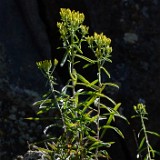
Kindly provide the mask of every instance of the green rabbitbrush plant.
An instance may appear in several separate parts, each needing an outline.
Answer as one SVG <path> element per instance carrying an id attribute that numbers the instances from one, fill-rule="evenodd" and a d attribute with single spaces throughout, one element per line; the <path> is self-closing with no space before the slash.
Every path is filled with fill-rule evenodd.
<path id="1" fill-rule="evenodd" d="M 106 133 L 109 129 L 114 131 L 124 139 L 124 136 L 120 130 L 112 124 L 116 117 L 121 118 L 128 122 L 126 118 L 117 111 L 122 103 L 117 103 L 111 98 L 104 93 L 107 87 L 119 87 L 114 83 L 103 80 L 102 75 L 106 75 L 108 81 L 110 77 L 109 71 L 105 67 L 106 62 L 112 63 L 111 58 L 112 47 L 110 46 L 111 40 L 101 33 L 101 34 L 93 33 L 95 35 L 89 36 L 88 32 L 89 28 L 83 24 L 85 18 L 83 13 L 81 13 L 62 8 L 60 11 L 61 21 L 56 24 L 59 29 L 60 37 L 64 45 L 58 49 L 63 49 L 64 55 L 60 65 L 62 68 L 67 62 L 68 68 L 68 72 L 69 78 L 66 84 L 65 83 L 61 89 L 56 90 L 57 80 L 53 75 L 59 62 L 56 59 L 52 61 L 48 60 L 37 62 L 37 65 L 49 82 L 50 90 L 44 95 L 42 100 L 33 104 L 40 107 L 36 115 L 46 114 L 51 116 L 50 117 L 40 118 L 27 118 L 31 120 L 49 120 L 53 122 L 44 129 L 44 133 L 47 139 L 43 141 L 45 147 L 35 147 L 43 153 L 46 159 L 51 160 L 97 160 L 101 157 L 105 159 L 111 159 L 106 149 L 116 142 L 108 141 L 104 141 L 103 138 Z M 146 141 L 147 149 L 147 156 L 143 159 L 151 160 L 151 153 L 154 155 L 156 151 L 153 151 L 147 139 L 147 134 L 157 134 L 153 132 L 145 130 L 144 121 L 145 117 L 136 106 L 135 111 L 141 119 L 142 126 L 142 130 L 144 133 L 144 137 L 138 148 L 138 155 L 142 152 L 144 141 Z M 85 78 L 86 77 L 77 71 L 77 64 L 81 63 L 81 59 L 87 63 L 83 66 L 83 70 L 91 66 L 96 66 L 95 74 L 98 78 L 91 82 Z M 86 43 L 93 54 L 94 59 L 92 59 L 87 57 L 83 54 L 82 45 Z M 55 135 L 58 130 L 60 130 L 59 135 Z M 52 128 L 53 134 L 49 134 Z"/>
<path id="2" fill-rule="evenodd" d="M 36 102 L 35 105 L 39 105 L 38 115 L 43 114 L 52 110 L 60 114 L 53 115 L 48 119 L 53 119 L 53 123 L 45 128 L 44 133 L 47 135 L 48 130 L 52 127 L 56 127 L 62 129 L 61 135 L 57 136 L 49 137 L 47 141 L 45 142 L 46 148 L 37 148 L 41 151 L 43 151 L 48 159 L 59 159 L 64 160 L 68 159 L 72 160 L 89 160 L 93 159 L 97 160 L 101 157 L 108 159 L 110 158 L 106 148 L 110 147 L 114 142 L 102 141 L 103 136 L 108 129 L 111 129 L 118 133 L 122 137 L 124 137 L 121 131 L 117 128 L 111 125 L 111 122 L 114 121 L 116 116 L 125 119 L 118 111 L 121 103 L 117 103 L 109 97 L 103 93 L 107 85 L 108 86 L 119 88 L 116 84 L 109 82 L 102 82 L 102 74 L 106 74 L 110 79 L 110 74 L 104 66 L 106 62 L 112 62 L 110 58 L 112 50 L 110 46 L 111 40 L 101 33 L 101 34 L 94 33 L 93 37 L 88 35 L 89 27 L 83 25 L 84 18 L 85 18 L 83 13 L 76 12 L 69 9 L 60 9 L 61 22 L 57 23 L 63 44 L 62 48 L 65 50 L 64 56 L 60 64 L 63 67 L 65 63 L 68 63 L 68 73 L 70 77 L 67 83 L 63 86 L 61 90 L 56 90 L 54 85 L 57 85 L 56 79 L 53 74 L 59 62 L 55 59 L 53 63 L 49 59 L 41 62 L 37 62 L 37 66 L 48 80 L 50 85 L 50 91 L 45 95 L 43 100 Z M 82 60 L 87 63 L 83 66 L 84 69 L 93 65 L 96 65 L 97 71 L 94 71 L 98 78 L 91 82 L 89 82 L 81 73 L 77 73 L 76 66 Z M 84 56 L 82 49 L 82 43 L 86 43 L 95 56 L 94 60 Z M 109 107 L 101 101 L 108 101 L 113 106 Z M 103 108 L 103 114 L 101 111 Z"/>

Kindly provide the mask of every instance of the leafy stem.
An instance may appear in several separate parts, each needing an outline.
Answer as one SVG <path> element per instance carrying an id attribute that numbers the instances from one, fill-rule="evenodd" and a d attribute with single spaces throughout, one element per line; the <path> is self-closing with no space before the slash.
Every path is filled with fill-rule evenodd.
<path id="1" fill-rule="evenodd" d="M 160 154 L 159 152 L 153 149 L 149 141 L 148 135 L 150 134 L 156 136 L 160 137 L 160 135 L 157 133 L 152 131 L 148 131 L 146 128 L 145 121 L 143 120 L 148 120 L 147 114 L 148 114 L 146 110 L 146 106 L 144 104 L 140 103 L 136 106 L 134 106 L 134 109 L 136 113 L 136 115 L 132 116 L 132 118 L 136 118 L 136 117 L 140 118 L 142 128 L 139 132 L 138 135 L 138 139 L 143 131 L 143 137 L 140 141 L 140 143 L 138 147 L 138 152 L 137 157 L 141 156 L 140 157 L 140 158 L 144 157 L 145 160 L 153 160 L 154 157 L 155 159 L 155 154 Z M 146 151 L 146 153 L 143 157 L 142 151 L 143 152 Z"/>
<path id="2" fill-rule="evenodd" d="M 150 146 L 151 146 L 149 142 L 146 128 L 144 121 L 144 119 L 143 114 L 140 114 L 141 122 L 144 134 L 146 144 L 147 148 L 147 154 L 148 152 L 147 159 L 147 160 L 151 160 Z"/>

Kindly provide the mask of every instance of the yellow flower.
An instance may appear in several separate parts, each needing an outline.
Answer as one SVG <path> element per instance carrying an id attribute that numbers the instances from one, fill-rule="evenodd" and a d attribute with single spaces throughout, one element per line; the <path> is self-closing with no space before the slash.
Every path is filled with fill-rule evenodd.
<path id="1" fill-rule="evenodd" d="M 144 104 L 140 103 L 136 106 L 134 106 L 134 109 L 136 113 L 141 114 L 147 114 L 146 110 L 146 106 Z"/>
<path id="2" fill-rule="evenodd" d="M 82 13 L 77 12 L 79 11 L 76 12 L 75 10 L 71 11 L 70 9 L 61 8 L 60 10 L 60 14 L 62 21 L 68 23 L 66 24 L 70 25 L 74 27 L 78 27 L 81 23 L 82 24 L 85 18 L 84 14 Z"/>
<path id="3" fill-rule="evenodd" d="M 80 30 L 81 28 L 82 35 L 84 35 L 88 34 L 89 27 L 88 27 L 84 25 L 80 25 Z"/>
<path id="4" fill-rule="evenodd" d="M 39 69 L 41 69 L 45 71 L 45 72 L 49 72 L 52 66 L 52 64 L 51 60 L 46 60 L 44 61 L 36 62 L 37 65 Z"/>
<path id="5" fill-rule="evenodd" d="M 94 49 L 95 55 L 99 60 L 99 58 L 102 59 L 108 59 L 106 58 L 110 57 L 110 53 L 112 52 L 112 47 L 110 47 L 111 39 L 106 37 L 105 35 L 102 34 L 104 33 L 98 34 L 95 32 L 94 35 L 89 37 L 89 35 L 86 39 L 86 40 L 88 43 L 91 49 L 92 47 L 93 51 Z"/>

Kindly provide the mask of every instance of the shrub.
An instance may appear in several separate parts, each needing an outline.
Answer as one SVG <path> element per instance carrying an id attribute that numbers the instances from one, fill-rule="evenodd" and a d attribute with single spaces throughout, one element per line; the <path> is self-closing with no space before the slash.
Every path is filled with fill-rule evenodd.
<path id="1" fill-rule="evenodd" d="M 99 34 L 95 33 L 91 36 L 88 35 L 89 27 L 83 24 L 85 17 L 83 13 L 81 13 L 62 8 L 60 11 L 61 21 L 57 23 L 60 34 L 60 38 L 64 44 L 58 49 L 63 49 L 64 55 L 60 65 L 62 68 L 67 62 L 67 66 L 69 78 L 66 84 L 64 84 L 62 88 L 57 90 L 55 86 L 58 85 L 56 77 L 53 76 L 59 61 L 55 59 L 53 61 L 47 60 L 36 63 L 38 67 L 49 82 L 50 89 L 43 97 L 43 99 L 33 104 L 40 107 L 36 115 L 39 115 L 49 113 L 49 117 L 42 118 L 42 120 L 51 120 L 53 123 L 49 125 L 43 130 L 46 137 L 44 141 L 45 147 L 36 147 L 37 150 L 41 151 L 46 159 L 53 160 L 97 160 L 101 157 L 106 159 L 110 159 L 109 153 L 107 152 L 107 148 L 109 148 L 116 142 L 110 141 L 104 141 L 103 137 L 109 129 L 113 130 L 123 138 L 125 137 L 122 132 L 116 127 L 112 123 L 115 119 L 117 117 L 121 118 L 128 122 L 124 116 L 120 114 L 118 110 L 122 103 L 116 103 L 114 100 L 104 93 L 107 87 L 114 87 L 118 88 L 118 85 L 109 81 L 110 77 L 110 74 L 106 68 L 106 62 L 110 63 L 112 62 L 111 57 L 112 47 L 110 46 L 111 42 L 111 39 L 106 37 L 103 33 Z M 159 136 L 158 133 L 146 130 L 144 121 L 146 118 L 147 113 L 143 104 L 139 104 L 133 107 L 136 113 L 136 115 L 132 117 L 140 117 L 142 128 L 138 135 L 138 138 L 142 131 L 144 136 L 138 146 L 138 158 L 143 158 L 146 160 L 150 160 L 155 157 L 155 153 L 159 153 L 152 148 L 148 140 L 148 134 Z M 96 66 L 95 74 L 97 78 L 90 82 L 81 72 L 77 70 L 77 64 L 81 63 L 81 61 L 85 61 L 85 64 L 82 69 L 85 69 L 92 66 Z M 83 50 L 83 45 L 87 45 L 93 54 L 93 59 L 87 57 Z M 41 120 L 39 117 L 35 118 L 30 117 L 31 120 Z M 146 155 L 142 157 L 142 152 L 146 150 Z M 48 130 L 53 129 L 52 135 Z M 104 81 L 103 74 L 107 77 Z M 58 135 L 56 133 L 59 129 L 60 131 Z"/>

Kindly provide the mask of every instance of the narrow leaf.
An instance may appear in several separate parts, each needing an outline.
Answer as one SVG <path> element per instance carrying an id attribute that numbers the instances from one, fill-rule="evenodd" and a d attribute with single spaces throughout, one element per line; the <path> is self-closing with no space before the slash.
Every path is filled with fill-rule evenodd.
<path id="1" fill-rule="evenodd" d="M 148 133 L 156 136 L 160 138 L 160 134 L 157 133 L 152 131 L 145 131 Z"/>
<path id="2" fill-rule="evenodd" d="M 92 83 L 91 81 L 91 85 L 96 85 L 94 84 L 98 83 L 98 79 L 94 80 Z"/>
<path id="3" fill-rule="evenodd" d="M 63 57 L 62 62 L 61 60 L 60 66 L 63 67 L 68 57 L 68 53 L 67 50 Z"/>
<path id="4" fill-rule="evenodd" d="M 111 159 L 111 158 L 106 150 L 101 150 L 98 152 L 98 156 L 103 158 L 110 159 Z"/>
<path id="5" fill-rule="evenodd" d="M 153 158 L 155 157 L 155 153 L 151 145 L 149 146 L 150 150 L 151 153 Z"/>
<path id="6" fill-rule="evenodd" d="M 93 63 L 89 63 L 85 65 L 84 64 L 83 69 L 84 69 L 92 65 L 93 65 Z"/>
<path id="7" fill-rule="evenodd" d="M 80 58 L 84 60 L 94 64 L 95 62 L 95 61 L 89 58 L 82 55 L 76 54 L 76 57 Z"/>
<path id="8" fill-rule="evenodd" d="M 46 100 L 41 100 L 33 103 L 33 106 L 42 105 L 42 104 L 51 103 L 52 101 L 52 99 L 44 99 Z"/>
<path id="9" fill-rule="evenodd" d="M 108 125 L 111 123 L 114 117 L 114 114 L 112 114 L 109 116 L 109 118 L 107 122 Z M 122 103 L 117 103 L 119 104 L 116 104 L 113 110 L 117 111 L 119 108 L 121 104 Z M 112 112 L 114 113 L 114 111 Z"/>
<path id="10" fill-rule="evenodd" d="M 38 147 L 38 150 L 43 152 L 46 153 L 52 153 L 54 151 L 51 151 L 51 150 L 40 147 Z"/>
<path id="11" fill-rule="evenodd" d="M 103 67 L 100 68 L 106 73 L 106 74 L 110 79 L 110 73 Z"/>
<path id="12" fill-rule="evenodd" d="M 77 78 L 83 82 L 83 83 L 90 84 L 90 83 L 86 78 L 81 75 L 77 73 Z"/>
<path id="13" fill-rule="evenodd" d="M 95 142 L 92 144 L 90 149 L 88 150 L 91 150 L 102 147 L 107 147 L 107 148 L 111 147 L 112 144 L 114 144 L 114 142 L 106 142 L 106 143 L 102 141 L 99 141 Z"/>
<path id="14" fill-rule="evenodd" d="M 51 149 L 56 150 L 57 150 L 57 148 L 55 144 L 47 143 L 47 144 Z"/>
<path id="15" fill-rule="evenodd" d="M 138 150 L 138 151 L 142 149 L 140 148 L 142 148 L 145 141 L 145 137 L 143 137 L 139 145 Z"/>
<path id="16" fill-rule="evenodd" d="M 119 89 L 119 86 L 117 84 L 113 83 L 109 83 L 111 82 L 107 83 L 104 83 L 104 85 L 108 86 L 115 87 Z"/>
<path id="17" fill-rule="evenodd" d="M 97 119 L 98 115 L 94 116 L 90 119 L 90 122 L 93 122 Z"/>
<path id="18" fill-rule="evenodd" d="M 95 93 L 97 96 L 105 98 L 109 100 L 112 104 L 116 105 L 115 101 L 111 99 L 111 98 L 101 93 Z"/>
<path id="19" fill-rule="evenodd" d="M 122 132 L 116 127 L 109 125 L 105 125 L 101 128 L 108 129 L 112 129 L 113 130 L 123 138 L 124 138 L 124 136 Z"/>
<path id="20" fill-rule="evenodd" d="M 98 142 L 100 141 L 92 136 L 88 136 L 87 138 L 92 141 L 97 142 Z"/>

